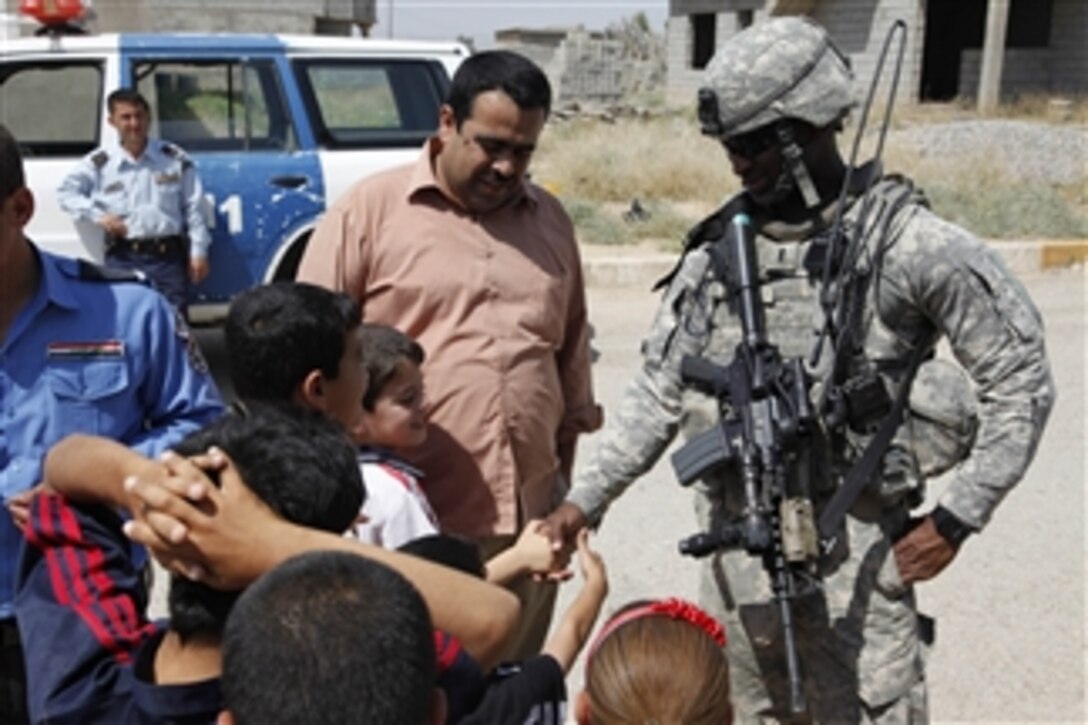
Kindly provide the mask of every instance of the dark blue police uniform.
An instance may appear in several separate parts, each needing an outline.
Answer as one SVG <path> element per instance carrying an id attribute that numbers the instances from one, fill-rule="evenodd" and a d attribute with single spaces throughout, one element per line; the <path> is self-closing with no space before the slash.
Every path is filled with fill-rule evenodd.
<path id="1" fill-rule="evenodd" d="M 83 262 L 35 250 L 41 274 L 38 290 L 13 321 L 0 348 L 0 493 L 6 499 L 39 483 L 45 454 L 52 445 L 71 433 L 97 434 L 127 444 L 145 455 L 154 456 L 223 412 L 217 389 L 187 328 L 163 297 L 127 275 L 127 281 L 110 279 L 107 272 Z M 0 516 L 0 632 L 6 671 L 19 663 L 17 634 L 12 620 L 16 557 L 23 538 L 8 515 Z M 22 679 L 7 671 L 4 678 L 16 684 Z"/>

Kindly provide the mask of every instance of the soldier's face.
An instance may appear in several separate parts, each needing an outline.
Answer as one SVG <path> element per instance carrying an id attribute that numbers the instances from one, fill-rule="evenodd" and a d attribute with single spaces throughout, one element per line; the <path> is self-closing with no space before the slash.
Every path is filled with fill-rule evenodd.
<path id="1" fill-rule="evenodd" d="M 739 155 L 726 149 L 734 173 L 740 180 L 744 189 L 757 205 L 766 206 L 781 200 L 783 196 L 782 181 L 784 166 L 781 151 L 776 145 L 750 157 Z"/>
<path id="2" fill-rule="evenodd" d="M 745 190 L 757 205 L 768 206 L 779 204 L 786 200 L 795 187 L 793 177 L 786 165 L 780 139 L 772 124 L 738 135 L 721 139 L 734 173 L 740 180 Z M 792 130 L 796 141 L 803 149 L 812 137 L 810 130 L 798 124 L 794 124 Z"/>
<path id="3" fill-rule="evenodd" d="M 123 147 L 129 150 L 141 151 L 148 140 L 150 117 L 148 112 L 141 104 L 122 102 L 116 102 L 109 114 L 109 123 L 117 130 L 120 142 Z"/>
<path id="4" fill-rule="evenodd" d="M 448 105 L 441 108 L 438 135 L 441 146 L 435 161 L 435 171 L 441 188 L 471 213 L 485 213 L 501 207 L 516 194 L 530 162 L 546 118 L 544 109 L 522 109 L 505 93 L 496 90 L 481 93 L 473 100 L 471 114 L 458 127 L 452 110 Z"/>

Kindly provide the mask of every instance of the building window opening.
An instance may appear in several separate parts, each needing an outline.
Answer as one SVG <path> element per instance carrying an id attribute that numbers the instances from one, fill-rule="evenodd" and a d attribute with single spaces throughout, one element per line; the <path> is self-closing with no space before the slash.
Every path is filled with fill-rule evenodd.
<path id="1" fill-rule="evenodd" d="M 704 69 L 714 54 L 716 43 L 716 15 L 712 13 L 696 14 L 691 16 L 692 45 L 691 68 L 696 69 Z"/>

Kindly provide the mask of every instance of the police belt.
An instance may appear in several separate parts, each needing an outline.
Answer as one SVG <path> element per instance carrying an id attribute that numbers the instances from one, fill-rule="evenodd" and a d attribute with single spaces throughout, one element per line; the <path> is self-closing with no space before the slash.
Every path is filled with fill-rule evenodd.
<path id="1" fill-rule="evenodd" d="M 112 253 L 128 252 L 161 257 L 173 257 L 183 255 L 186 250 L 187 238 L 183 235 L 169 235 L 164 236 L 137 238 L 116 237 L 108 236 L 106 242 L 107 252 Z"/>

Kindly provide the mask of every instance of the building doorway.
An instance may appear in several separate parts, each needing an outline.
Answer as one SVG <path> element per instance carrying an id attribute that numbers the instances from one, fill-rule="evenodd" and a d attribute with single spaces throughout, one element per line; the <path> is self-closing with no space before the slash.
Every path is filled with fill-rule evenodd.
<path id="1" fill-rule="evenodd" d="M 981 49 L 984 38 L 988 0 L 927 0 L 921 79 L 919 98 L 924 101 L 948 101 L 960 95 L 960 75 L 962 54 L 965 49 Z M 1049 44 L 1053 0 L 1011 0 L 1006 37 L 1006 48 L 1046 48 Z"/>

